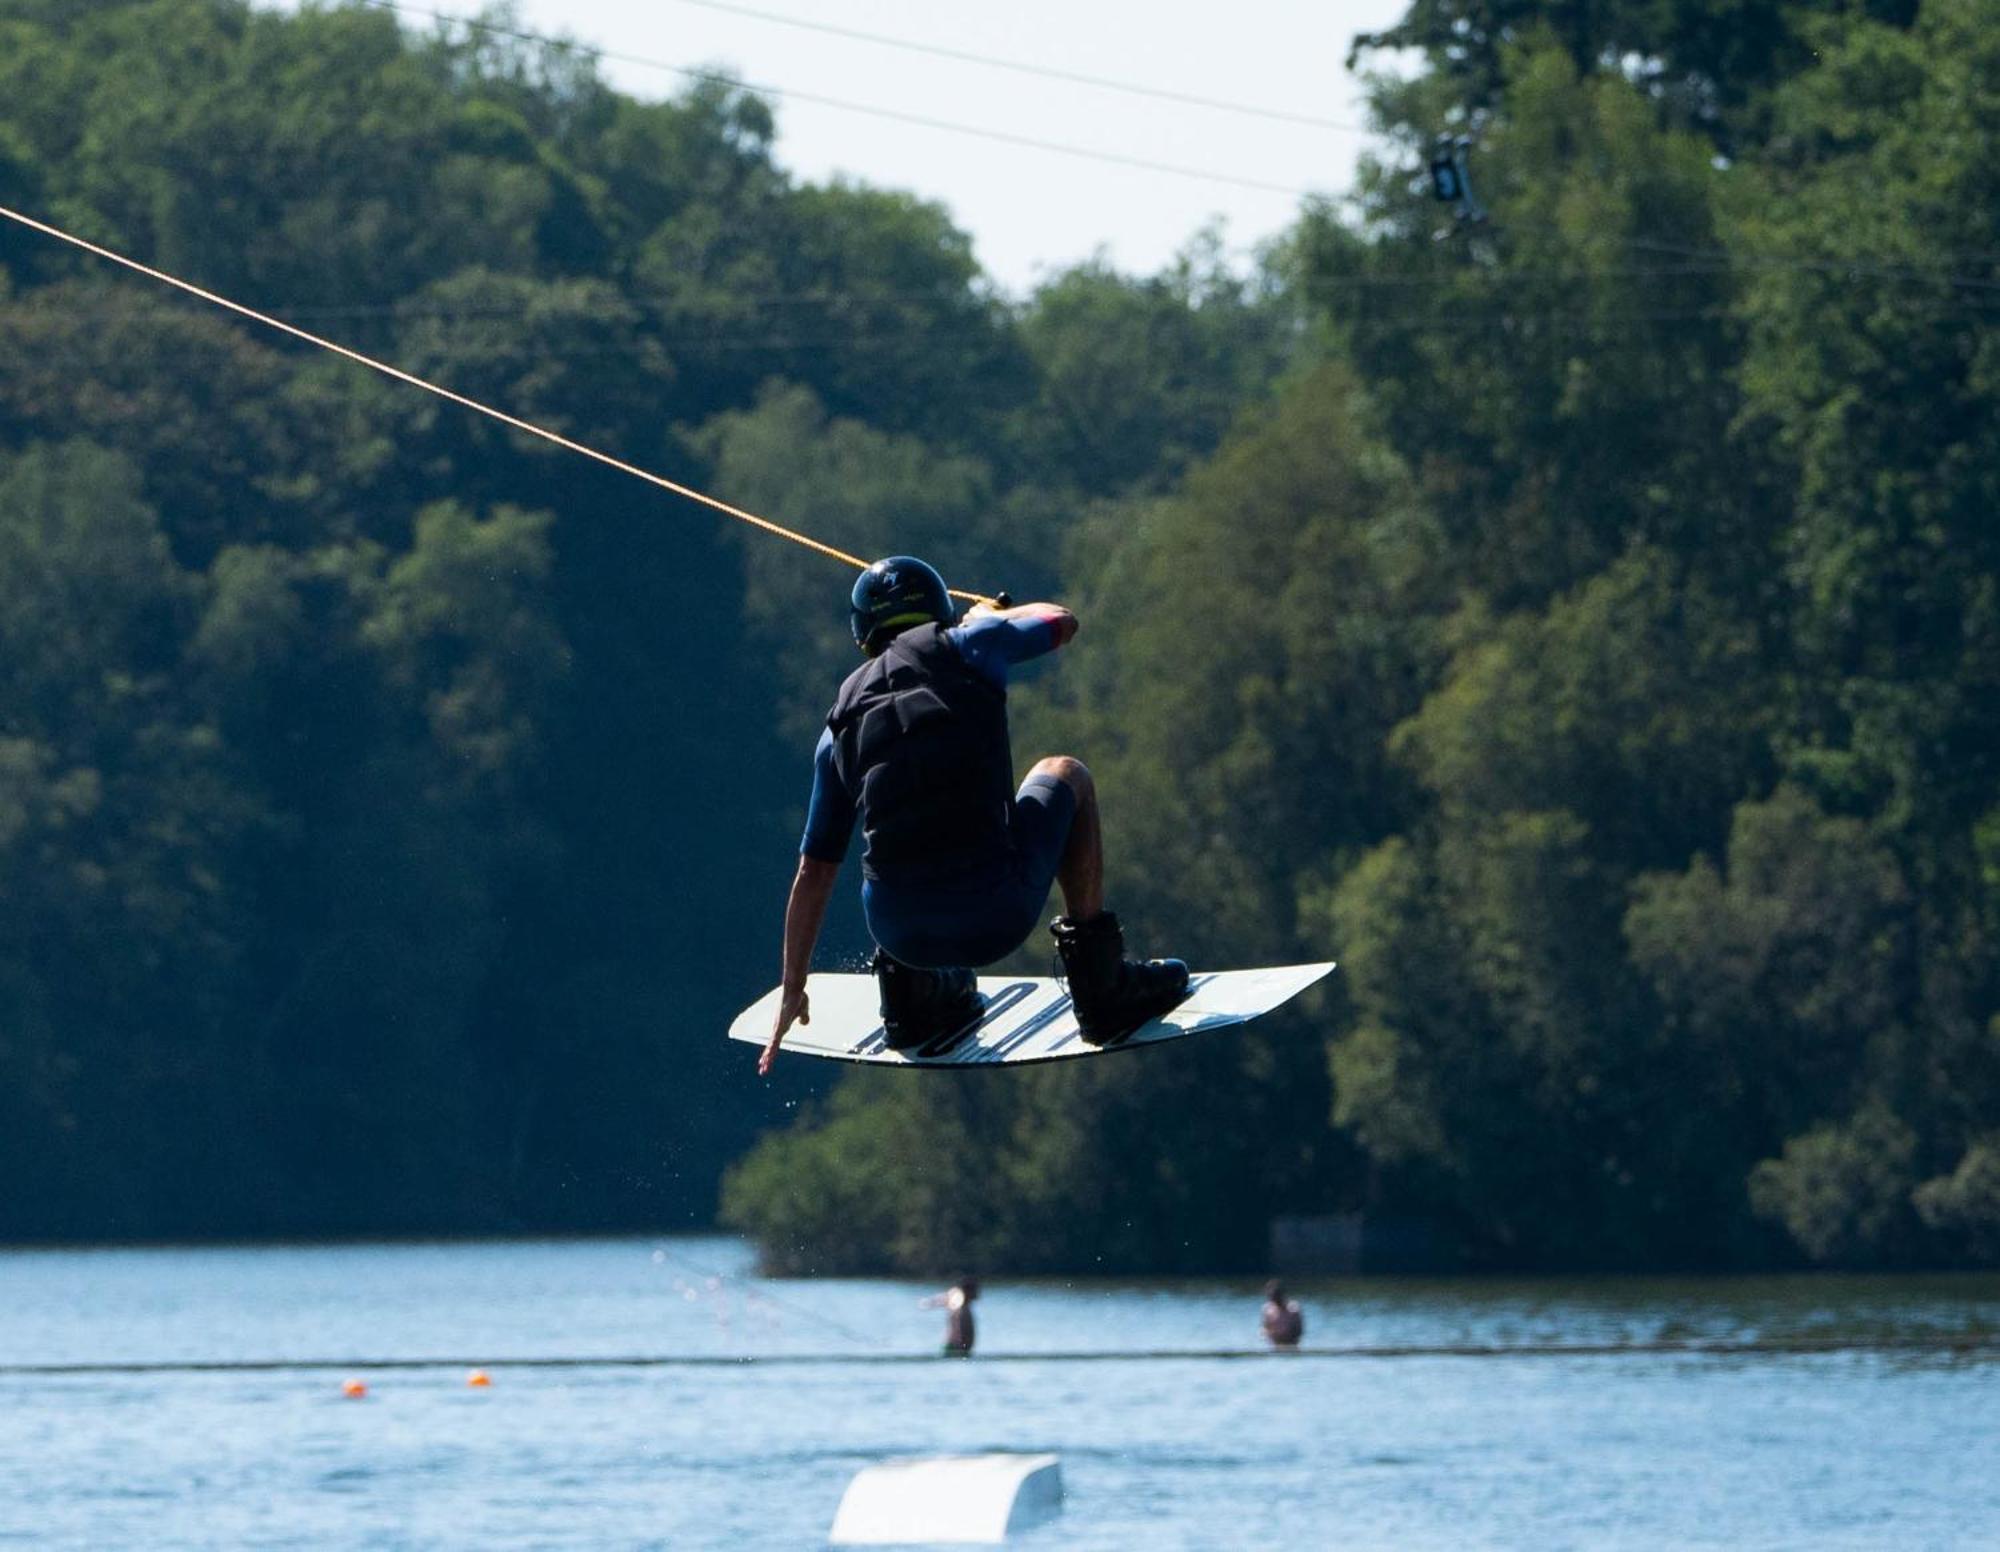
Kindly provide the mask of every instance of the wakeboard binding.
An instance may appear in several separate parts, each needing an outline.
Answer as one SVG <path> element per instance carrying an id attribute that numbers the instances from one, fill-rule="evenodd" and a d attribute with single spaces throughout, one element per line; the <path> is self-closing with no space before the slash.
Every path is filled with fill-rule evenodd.
<path id="1" fill-rule="evenodd" d="M 970 968 L 935 970 L 906 966 L 878 947 L 871 966 L 880 991 L 884 1041 L 891 1050 L 912 1050 L 971 1027 L 982 1016 L 985 1007 Z"/>
<path id="2" fill-rule="evenodd" d="M 1050 925 L 1083 1041 L 1098 1047 L 1113 1044 L 1182 1003 L 1189 994 L 1189 967 L 1179 959 L 1132 960 L 1125 957 L 1122 930 L 1114 914 L 1105 912 L 1084 923 L 1063 915 Z"/>

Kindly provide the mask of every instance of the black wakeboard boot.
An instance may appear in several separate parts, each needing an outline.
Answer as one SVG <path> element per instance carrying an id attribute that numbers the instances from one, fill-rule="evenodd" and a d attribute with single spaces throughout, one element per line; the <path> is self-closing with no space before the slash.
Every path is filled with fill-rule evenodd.
<path id="1" fill-rule="evenodd" d="M 1109 1045 L 1129 1035 L 1142 1024 L 1171 1010 L 1186 998 L 1189 988 L 1189 968 L 1179 959 L 1133 961 L 1125 958 L 1122 932 L 1116 917 L 1108 911 L 1084 923 L 1064 915 L 1050 925 L 1084 1041 L 1093 1045 Z"/>
<path id="2" fill-rule="evenodd" d="M 967 1029 L 981 1017 L 984 1007 L 972 969 L 929 970 L 904 965 L 878 947 L 872 965 L 879 986 L 885 1042 L 892 1049 L 900 1051 L 916 1048 Z"/>

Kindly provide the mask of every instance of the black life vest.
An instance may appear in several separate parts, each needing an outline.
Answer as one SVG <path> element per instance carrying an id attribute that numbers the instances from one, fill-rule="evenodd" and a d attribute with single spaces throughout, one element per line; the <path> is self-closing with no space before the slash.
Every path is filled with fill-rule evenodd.
<path id="1" fill-rule="evenodd" d="M 906 630 L 846 679 L 826 720 L 834 741 L 835 770 L 859 809 L 865 844 L 863 867 L 866 877 L 879 880 L 924 880 L 969 872 L 1006 854 L 1012 810 L 1012 765 L 1004 690 L 974 672 L 935 623 Z"/>

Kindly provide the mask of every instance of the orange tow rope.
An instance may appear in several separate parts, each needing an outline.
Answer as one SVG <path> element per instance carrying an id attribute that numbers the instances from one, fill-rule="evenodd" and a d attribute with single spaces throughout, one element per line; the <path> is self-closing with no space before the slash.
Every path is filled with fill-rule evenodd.
<path id="1" fill-rule="evenodd" d="M 1 217 L 177 289 L 195 297 L 435 395 L 515 429 L 534 436 L 860 570 L 870 562 L 790 528 L 698 490 L 632 464 L 232 300 L 0 204 Z M 986 595 L 953 589 L 953 596 L 974 602 L 993 603 Z"/>

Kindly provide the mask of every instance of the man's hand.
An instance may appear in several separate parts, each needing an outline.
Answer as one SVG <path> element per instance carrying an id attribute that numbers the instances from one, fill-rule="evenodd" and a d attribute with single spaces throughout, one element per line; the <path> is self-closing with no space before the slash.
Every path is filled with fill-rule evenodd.
<path id="1" fill-rule="evenodd" d="M 805 988 L 813 953 L 840 863 L 801 855 L 786 909 L 780 1002 L 771 1038 L 759 1057 L 758 1074 L 767 1076 L 785 1033 L 793 1023 L 809 1024 L 809 1004 Z"/>
<path id="2" fill-rule="evenodd" d="M 1078 623 L 1073 613 L 1062 605 L 1049 602 L 1038 602 L 1016 605 L 1003 593 L 996 602 L 998 607 L 982 601 L 968 608 L 962 618 L 966 620 L 988 618 L 1033 621 L 1045 624 L 1051 629 L 1055 647 L 1064 646 L 1077 635 Z"/>
<path id="3" fill-rule="evenodd" d="M 804 986 L 783 989 L 771 1037 L 759 1057 L 757 1071 L 760 1076 L 768 1075 L 783 1038 L 794 1022 L 803 1025 L 810 1024 L 809 999 Z"/>

